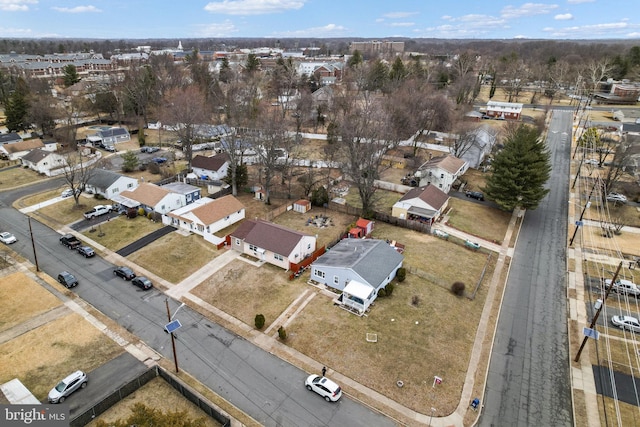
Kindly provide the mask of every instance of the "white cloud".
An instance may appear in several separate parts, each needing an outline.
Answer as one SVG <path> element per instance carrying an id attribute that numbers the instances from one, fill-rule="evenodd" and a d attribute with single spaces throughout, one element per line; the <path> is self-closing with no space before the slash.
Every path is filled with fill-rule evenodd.
<path id="1" fill-rule="evenodd" d="M 276 37 L 316 37 L 320 38 L 331 37 L 337 37 L 346 35 L 349 30 L 345 27 L 334 24 L 328 24 L 321 27 L 314 27 L 306 29 L 297 30 L 274 33 L 273 36 Z"/>
<path id="2" fill-rule="evenodd" d="M 213 23 L 202 25 L 197 26 L 197 35 L 200 37 L 212 37 L 216 38 L 221 37 L 226 37 L 230 35 L 238 32 L 239 30 L 230 20 L 226 20 L 223 22 L 217 23 Z"/>
<path id="3" fill-rule="evenodd" d="M 558 5 L 551 4 L 529 3 L 525 3 L 518 7 L 515 7 L 510 5 L 504 7 L 501 11 L 501 17 L 507 19 L 551 13 L 551 11 L 558 8 Z"/>
<path id="4" fill-rule="evenodd" d="M 567 13 L 565 14 L 561 14 L 555 15 L 554 19 L 557 20 L 571 20 L 573 19 L 573 15 L 571 13 Z"/>
<path id="5" fill-rule="evenodd" d="M 0 36 L 5 37 L 34 37 L 34 34 L 33 34 L 31 29 L 11 28 L 6 28 L 0 27 Z"/>
<path id="6" fill-rule="evenodd" d="M 296 10 L 302 8 L 307 0 L 225 0 L 208 3 L 203 9 L 208 12 L 235 15 L 257 15 L 275 13 L 291 10 Z"/>
<path id="7" fill-rule="evenodd" d="M 393 22 L 395 23 L 390 23 L 389 26 L 394 27 L 408 27 L 415 26 L 415 23 L 413 22 Z"/>
<path id="8" fill-rule="evenodd" d="M 406 18 L 418 14 L 418 12 L 392 12 L 384 14 L 381 16 L 391 19 L 397 19 Z"/>
<path id="9" fill-rule="evenodd" d="M 103 11 L 99 9 L 94 6 L 88 5 L 90 6 L 77 6 L 72 8 L 64 7 L 52 7 L 53 10 L 64 13 L 86 13 L 101 12 Z"/>
<path id="10" fill-rule="evenodd" d="M 4 11 L 13 12 L 17 11 L 20 12 L 30 10 L 28 5 L 33 4 L 37 4 L 39 0 L 0 0 L 0 10 Z"/>
<path id="11" fill-rule="evenodd" d="M 632 24 L 623 20 L 622 22 L 603 23 L 599 24 L 558 28 L 546 27 L 543 31 L 557 38 L 586 38 L 590 39 L 599 38 L 634 38 L 633 34 L 637 34 L 640 29 L 640 25 Z"/>
<path id="12" fill-rule="evenodd" d="M 571 4 L 575 4 L 588 3 L 595 2 L 595 0 L 568 0 L 568 3 Z"/>

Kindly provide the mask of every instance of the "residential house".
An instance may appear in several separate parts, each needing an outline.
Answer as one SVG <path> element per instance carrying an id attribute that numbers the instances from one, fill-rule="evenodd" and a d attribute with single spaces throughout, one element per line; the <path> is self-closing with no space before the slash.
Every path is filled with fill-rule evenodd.
<path id="1" fill-rule="evenodd" d="M 10 160 L 17 160 L 22 157 L 28 153 L 32 150 L 36 149 L 40 149 L 46 151 L 50 151 L 46 149 L 46 148 L 44 143 L 39 139 L 31 139 L 27 140 L 21 140 L 18 142 L 0 145 L 0 157 L 4 156 Z"/>
<path id="2" fill-rule="evenodd" d="M 200 179 L 221 180 L 226 177 L 229 165 L 229 156 L 225 153 L 220 153 L 210 157 L 199 155 L 195 156 L 192 160 L 192 167 L 193 171 Z"/>
<path id="3" fill-rule="evenodd" d="M 311 265 L 311 280 L 342 292 L 340 300 L 342 304 L 363 314 L 375 299 L 379 290 L 383 288 L 395 278 L 398 269 L 402 267 L 404 256 L 394 249 L 385 240 L 371 239 L 343 239 L 317 259 Z"/>
<path id="4" fill-rule="evenodd" d="M 497 141 L 497 133 L 495 129 L 489 126 L 481 126 L 473 132 L 473 140 L 468 148 L 459 158 L 467 162 L 468 166 L 475 169 L 479 168 L 481 164 L 491 152 Z"/>
<path id="5" fill-rule="evenodd" d="M 85 191 L 100 195 L 105 198 L 111 200 L 116 196 L 125 191 L 130 191 L 138 187 L 138 183 L 137 179 L 122 175 L 112 171 L 104 169 L 95 169 L 91 171 L 91 175 L 87 180 L 85 187 Z"/>
<path id="6" fill-rule="evenodd" d="M 417 221 L 432 224 L 437 220 L 444 211 L 448 204 L 449 196 L 434 185 L 425 185 L 427 186 L 413 188 L 408 192 L 397 202 L 392 206 L 392 216 L 397 218 Z"/>
<path id="7" fill-rule="evenodd" d="M 434 157 L 421 165 L 415 175 L 416 177 L 420 179 L 419 186 L 425 186 L 431 183 L 446 193 L 450 191 L 454 182 L 468 170 L 468 163 L 451 155 L 446 155 Z"/>
<path id="8" fill-rule="evenodd" d="M 17 133 L 15 132 L 11 132 L 7 134 L 0 134 L 0 145 L 9 144 L 18 142 L 22 141 L 22 137 Z"/>
<path id="9" fill-rule="evenodd" d="M 175 193 L 170 190 L 151 183 L 140 183 L 138 187 L 130 191 L 123 191 L 120 195 L 128 199 L 133 200 L 139 203 L 146 213 L 154 213 L 163 215 L 171 211 L 182 207 L 186 205 L 185 197 L 183 194 Z"/>
<path id="10" fill-rule="evenodd" d="M 67 163 L 65 157 L 57 153 L 44 150 L 45 149 L 36 148 L 21 157 L 21 162 L 24 167 L 27 167 L 41 174 L 49 176 L 55 175 L 56 170 L 61 170 Z"/>
<path id="11" fill-rule="evenodd" d="M 200 199 L 201 197 L 201 191 L 200 187 L 180 182 L 173 182 L 161 186 L 175 193 L 182 194 L 185 199 L 185 203 L 188 205 Z"/>
<path id="12" fill-rule="evenodd" d="M 291 263 L 299 263 L 313 253 L 316 248 L 316 237 L 303 233 L 272 223 L 262 220 L 245 220 L 234 232 L 230 234 L 231 246 L 234 250 L 254 257 L 260 260 L 288 270 Z"/>
<path id="13" fill-rule="evenodd" d="M 523 107 L 523 103 L 516 103 L 496 101 L 488 101 L 486 109 L 486 115 L 496 118 L 501 119 L 519 120 L 521 116 Z"/>
<path id="14" fill-rule="evenodd" d="M 212 199 L 207 197 L 199 199 L 188 205 L 174 210 L 162 216 L 163 223 L 184 230 L 200 235 L 207 241 L 217 245 L 224 242 L 224 238 L 216 237 L 215 233 L 245 218 L 245 206 L 231 194 L 217 199 Z"/>
<path id="15" fill-rule="evenodd" d="M 95 146 L 113 146 L 118 143 L 131 141 L 130 135 L 127 129 L 123 128 L 110 128 L 108 129 L 103 129 L 92 135 L 87 135 L 87 141 L 91 143 Z"/>

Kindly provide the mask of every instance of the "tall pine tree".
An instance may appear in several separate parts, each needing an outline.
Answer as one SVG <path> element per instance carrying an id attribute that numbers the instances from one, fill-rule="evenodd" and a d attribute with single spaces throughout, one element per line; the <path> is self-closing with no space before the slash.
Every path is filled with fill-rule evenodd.
<path id="1" fill-rule="evenodd" d="M 6 125 L 9 131 L 9 132 L 24 131 L 31 126 L 28 122 L 29 106 L 28 98 L 30 93 L 28 86 L 25 80 L 21 77 L 17 79 L 15 88 L 9 97 L 5 107 Z"/>
<path id="2" fill-rule="evenodd" d="M 492 164 L 492 173 L 487 180 L 484 190 L 489 198 L 493 199 L 502 209 L 510 211 L 519 206 L 528 209 L 535 209 L 549 191 L 544 187 L 549 178 L 551 169 L 549 154 L 544 144 L 540 139 L 540 135 L 536 128 L 521 123 L 516 127 L 509 130 L 503 149 L 496 155 Z"/>

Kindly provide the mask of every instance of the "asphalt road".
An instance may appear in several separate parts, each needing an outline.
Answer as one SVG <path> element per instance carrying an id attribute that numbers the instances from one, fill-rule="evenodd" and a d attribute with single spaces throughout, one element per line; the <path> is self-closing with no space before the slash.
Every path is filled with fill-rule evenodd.
<path id="1" fill-rule="evenodd" d="M 480 426 L 573 426 L 567 329 L 566 264 L 569 171 L 572 113 L 555 111 L 552 118 L 547 138 L 553 168 L 548 185 L 551 191 L 536 210 L 528 211 L 525 215 L 513 259 L 499 319 L 490 365 Z"/>
<path id="2" fill-rule="evenodd" d="M 177 333 L 176 347 L 179 367 L 265 426 L 345 426 L 380 427 L 397 425 L 394 421 L 345 396 L 338 403 L 327 403 L 318 395 L 306 390 L 303 383 L 307 373 L 267 352 L 184 306 L 176 312 L 181 303 L 169 298 L 169 307 L 183 326 Z M 113 275 L 113 266 L 98 256 L 88 259 L 59 245 L 59 234 L 39 222 L 31 220 L 39 269 L 54 277 L 63 269 L 70 271 L 78 278 L 79 284 L 72 291 L 167 358 L 173 360 L 170 337 L 162 328 L 167 323 L 166 296 L 158 290 L 143 291 Z M 0 229 L 13 232 L 19 240 L 11 248 L 34 262 L 27 217 L 9 206 L 18 195 L 29 194 L 25 188 L 0 194 Z M 92 379 L 90 387 L 109 392 L 121 386 L 122 374 L 119 363 L 108 363 L 100 376 Z M 55 188 L 56 182 L 48 181 L 36 186 L 39 192 L 46 188 Z M 74 396 L 73 403 L 84 406 L 84 401 Z"/>

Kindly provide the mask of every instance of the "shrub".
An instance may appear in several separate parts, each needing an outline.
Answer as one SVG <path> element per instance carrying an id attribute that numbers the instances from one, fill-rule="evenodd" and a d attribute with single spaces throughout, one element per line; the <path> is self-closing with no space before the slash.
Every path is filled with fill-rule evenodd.
<path id="1" fill-rule="evenodd" d="M 388 283 L 385 288 L 387 296 L 391 296 L 393 293 L 395 286 L 393 283 Z"/>
<path id="2" fill-rule="evenodd" d="M 385 288 L 380 288 L 382 289 L 379 289 L 377 294 L 379 298 L 380 297 L 386 297 L 387 294 Z"/>
<path id="3" fill-rule="evenodd" d="M 146 214 L 144 208 L 140 207 L 139 209 L 138 207 L 138 216 L 146 216 Z"/>
<path id="4" fill-rule="evenodd" d="M 398 281 L 399 282 L 403 282 L 406 278 L 406 268 L 402 267 L 397 270 L 396 277 Z"/>
<path id="5" fill-rule="evenodd" d="M 264 327 L 265 323 L 265 316 L 262 314 L 257 314 L 255 317 L 254 324 L 255 322 L 255 327 L 260 330 L 261 329 Z"/>
<path id="6" fill-rule="evenodd" d="M 147 217 L 150 221 L 153 217 L 153 216 L 152 212 L 148 212 L 150 213 L 147 213 Z"/>
<path id="7" fill-rule="evenodd" d="M 278 330 L 278 334 L 279 338 L 283 341 L 286 340 L 287 336 L 287 334 L 285 328 L 282 326 L 280 326 Z"/>
<path id="8" fill-rule="evenodd" d="M 420 303 L 420 299 L 418 295 L 414 295 L 412 298 L 411 303 L 412 305 L 417 307 Z"/>
<path id="9" fill-rule="evenodd" d="M 463 296 L 464 294 L 465 288 L 465 284 L 462 282 L 454 282 L 451 287 L 451 292 L 457 296 Z"/>

